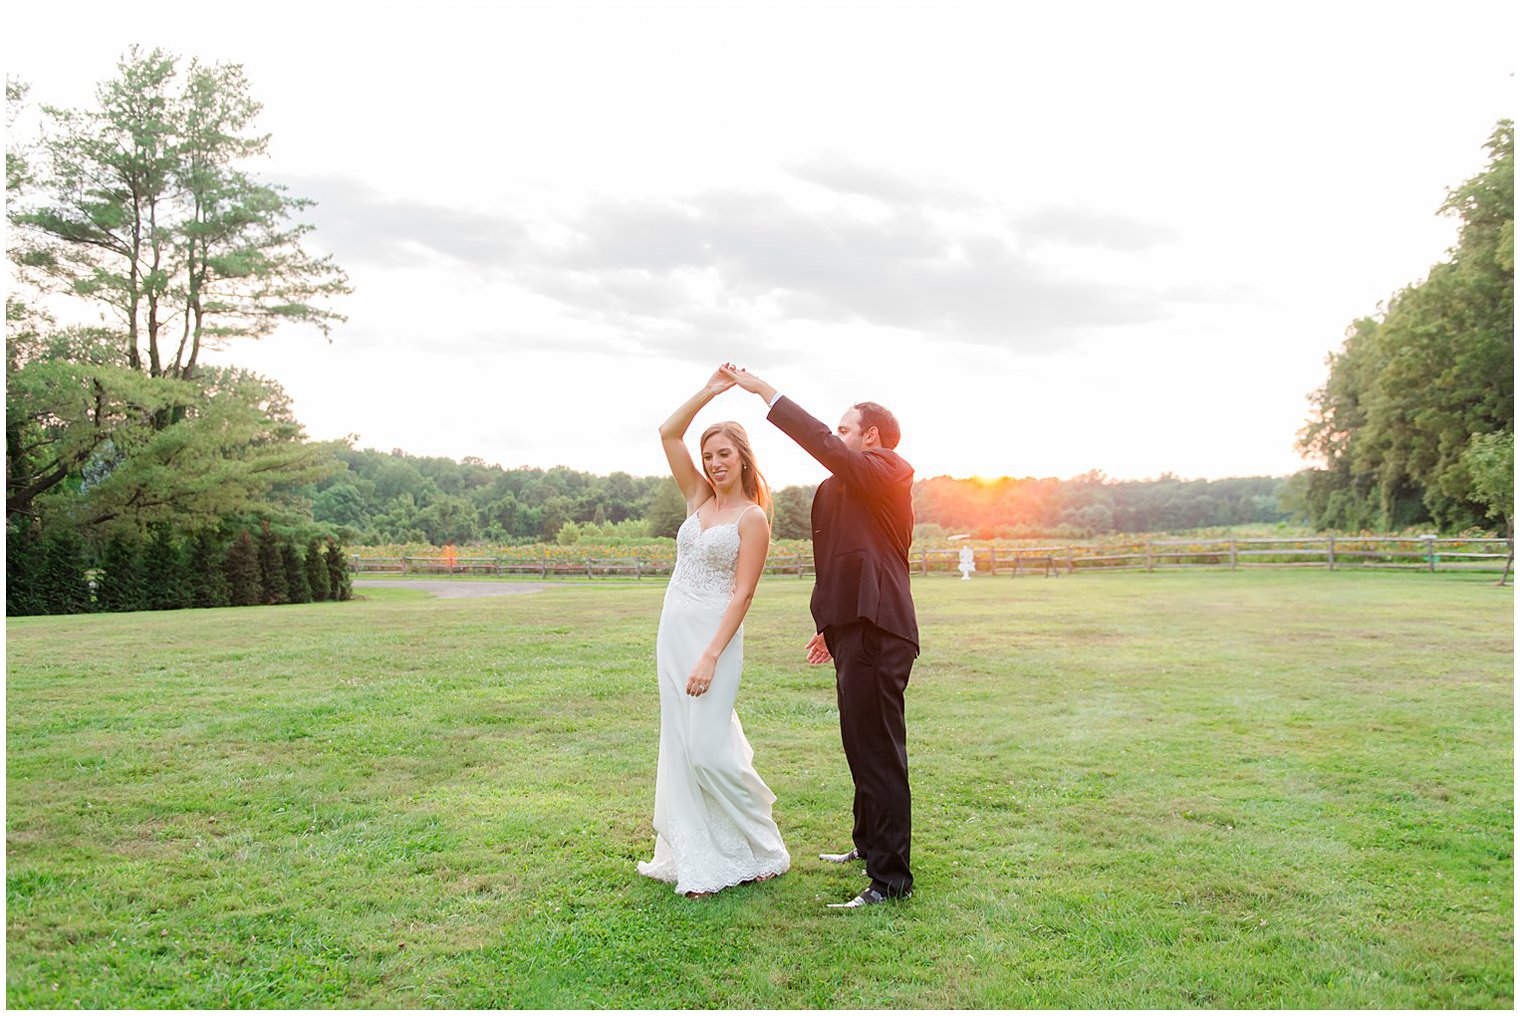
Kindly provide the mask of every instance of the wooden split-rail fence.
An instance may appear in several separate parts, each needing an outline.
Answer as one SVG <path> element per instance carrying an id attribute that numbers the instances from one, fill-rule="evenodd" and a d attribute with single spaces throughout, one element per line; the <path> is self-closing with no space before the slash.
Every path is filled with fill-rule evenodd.
<path id="1" fill-rule="evenodd" d="M 1083 572 L 1193 568 L 1229 569 L 1279 567 L 1343 569 L 1389 568 L 1434 571 L 1501 571 L 1513 557 L 1513 542 L 1508 539 L 1415 537 L 1327 537 L 1146 541 L 1141 543 L 1028 547 L 973 547 L 975 575 L 1056 575 Z M 547 576 L 631 576 L 637 578 L 669 576 L 673 560 L 632 555 L 615 557 L 548 555 L 535 558 L 440 556 L 367 557 L 351 555 L 353 570 L 360 573 L 525 575 Z M 910 551 L 909 564 L 915 573 L 960 575 L 961 548 Z M 766 559 L 767 574 L 807 576 L 814 572 L 811 552 L 776 549 Z"/>

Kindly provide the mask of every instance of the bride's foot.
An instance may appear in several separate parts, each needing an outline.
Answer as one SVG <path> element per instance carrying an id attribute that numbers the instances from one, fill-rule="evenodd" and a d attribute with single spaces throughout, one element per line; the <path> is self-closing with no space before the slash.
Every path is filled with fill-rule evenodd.
<path id="1" fill-rule="evenodd" d="M 780 876 L 778 872 L 772 872 L 749 879 L 745 880 L 740 884 L 747 885 L 768 881 Z"/>
<path id="2" fill-rule="evenodd" d="M 689 891 L 684 894 L 688 899 L 700 899 L 710 897 L 717 894 L 713 892 L 701 892 Z"/>

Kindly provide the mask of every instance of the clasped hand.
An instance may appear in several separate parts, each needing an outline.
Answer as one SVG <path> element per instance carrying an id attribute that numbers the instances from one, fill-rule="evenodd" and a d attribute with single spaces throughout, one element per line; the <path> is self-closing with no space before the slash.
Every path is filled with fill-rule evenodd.
<path id="1" fill-rule="evenodd" d="M 737 385 L 747 391 L 756 394 L 760 393 L 764 383 L 761 379 L 742 368 L 738 367 L 731 363 L 724 363 L 718 370 L 717 376 L 721 375 L 732 385 Z"/>

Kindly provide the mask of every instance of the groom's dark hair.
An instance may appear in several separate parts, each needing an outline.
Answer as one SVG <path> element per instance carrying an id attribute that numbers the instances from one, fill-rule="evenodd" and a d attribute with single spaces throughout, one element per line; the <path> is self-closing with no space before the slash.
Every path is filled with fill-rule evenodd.
<path id="1" fill-rule="evenodd" d="M 877 427 L 881 445 L 888 449 L 895 449 L 900 439 L 901 433 L 899 425 L 894 415 L 884 407 L 874 402 L 860 402 L 851 407 L 860 413 L 860 424 L 862 432 Z"/>

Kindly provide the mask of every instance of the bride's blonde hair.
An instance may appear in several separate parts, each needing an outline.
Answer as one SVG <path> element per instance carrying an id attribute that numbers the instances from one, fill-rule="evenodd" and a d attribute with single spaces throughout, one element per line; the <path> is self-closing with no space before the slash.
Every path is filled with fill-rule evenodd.
<path id="1" fill-rule="evenodd" d="M 737 422 L 725 421 L 710 426 L 702 435 L 699 444 L 699 455 L 712 436 L 721 433 L 732 440 L 741 460 L 741 486 L 746 496 L 759 505 L 768 513 L 771 509 L 772 500 L 768 484 L 758 467 L 745 429 Z M 709 479 L 705 462 L 702 468 L 704 476 Z"/>

